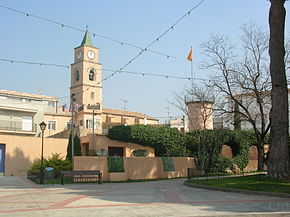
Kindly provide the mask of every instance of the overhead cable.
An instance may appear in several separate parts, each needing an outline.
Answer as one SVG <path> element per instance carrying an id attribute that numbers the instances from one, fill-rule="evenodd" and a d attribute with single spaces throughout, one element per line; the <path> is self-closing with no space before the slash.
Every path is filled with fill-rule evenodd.
<path id="1" fill-rule="evenodd" d="M 111 77 L 112 77 L 121 71 L 123 71 L 123 69 L 129 65 L 136 59 L 143 54 L 143 52 L 147 51 L 151 46 L 157 42 L 163 37 L 171 30 L 173 30 L 176 25 L 185 18 L 185 17 L 190 15 L 192 11 L 199 7 L 205 0 L 201 0 L 185 14 L 178 19 L 175 23 L 168 28 L 161 34 L 155 39 L 151 42 L 144 48 L 138 54 L 132 58 L 124 65 L 118 70 L 112 73 L 108 76 L 103 79 L 102 80 L 102 81 L 97 84 L 99 84 L 103 81 L 105 81 Z"/>
<path id="2" fill-rule="evenodd" d="M 76 31 L 82 32 L 86 32 L 86 30 L 80 29 L 80 28 L 65 24 L 61 22 L 43 17 L 29 13 L 19 10 L 2 5 L 0 5 L 0 9 L 1 8 L 12 11 L 16 13 L 22 14 L 28 17 L 32 17 L 43 21 L 55 24 L 63 28 L 65 27 Z M 113 38 L 99 33 L 89 32 L 90 35 L 112 41 L 121 45 L 123 45 L 136 48 L 137 49 L 142 50 L 142 47 L 138 45 L 137 45 L 127 42 Z M 177 59 L 181 60 L 186 61 L 186 59 L 163 53 L 159 52 L 149 49 L 146 51 L 170 58 Z"/>
<path id="3" fill-rule="evenodd" d="M 162 74 L 144 73 L 146 72 L 130 71 L 123 70 L 119 72 L 122 73 L 133 74 L 137 75 L 148 76 L 157 77 L 168 78 L 186 80 L 196 80 L 209 81 L 209 79 L 199 78 L 195 78 L 178 76 L 172 75 Z M 69 69 L 70 67 L 69 65 L 53 64 L 50 63 L 36 62 L 23 61 L 11 59 L 6 59 L 0 58 L 0 62 L 1 61 L 12 63 L 29 64 L 34 65 L 47 66 L 60 67 Z M 97 71 L 103 71 L 113 72 L 117 71 L 113 69 L 109 69 L 103 68 L 105 69 L 94 69 Z"/>

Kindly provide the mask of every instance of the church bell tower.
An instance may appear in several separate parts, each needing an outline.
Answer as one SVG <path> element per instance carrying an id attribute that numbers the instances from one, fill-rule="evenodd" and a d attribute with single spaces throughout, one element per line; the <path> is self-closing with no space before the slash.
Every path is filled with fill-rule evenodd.
<path id="1" fill-rule="evenodd" d="M 70 89 L 71 99 L 74 105 L 78 108 L 76 120 L 76 126 L 80 126 L 80 129 L 84 129 L 86 133 L 90 133 L 91 130 L 94 129 L 94 133 L 101 133 L 102 127 L 101 119 L 102 109 L 102 88 L 101 84 L 102 76 L 102 66 L 99 62 L 98 55 L 99 49 L 93 46 L 90 36 L 88 31 L 86 31 L 83 39 L 80 45 L 74 49 L 74 62 L 71 66 L 71 85 Z"/>

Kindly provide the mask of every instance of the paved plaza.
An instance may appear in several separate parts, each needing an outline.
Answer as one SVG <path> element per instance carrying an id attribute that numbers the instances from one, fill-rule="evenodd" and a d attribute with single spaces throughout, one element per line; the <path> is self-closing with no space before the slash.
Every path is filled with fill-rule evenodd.
<path id="1" fill-rule="evenodd" d="M 31 217 L 40 216 L 103 216 L 107 217 L 116 216 L 143 216 L 145 217 L 150 216 L 154 217 L 163 216 L 178 216 L 182 217 L 189 216 L 290 216 L 290 198 L 280 198 L 258 195 L 251 195 L 236 193 L 214 191 L 188 187 L 183 185 L 183 179 L 161 181 L 130 183 L 105 183 L 101 185 L 95 184 L 71 184 L 62 186 L 60 185 L 48 185 L 40 187 L 23 178 L 15 177 L 2 177 L 0 179 L 0 216 L 27 216 Z"/>

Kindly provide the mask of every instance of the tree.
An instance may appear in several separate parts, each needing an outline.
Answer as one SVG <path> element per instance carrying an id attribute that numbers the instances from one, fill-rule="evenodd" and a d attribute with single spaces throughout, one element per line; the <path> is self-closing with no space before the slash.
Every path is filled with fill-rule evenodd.
<path id="1" fill-rule="evenodd" d="M 211 87 L 206 84 L 201 84 L 199 85 L 192 83 L 191 87 L 186 87 L 183 92 L 174 94 L 174 100 L 170 102 L 173 105 L 179 109 L 187 116 L 188 120 L 189 129 L 190 131 L 194 130 L 200 130 L 212 129 L 213 119 L 212 121 L 213 111 L 213 106 L 215 98 Z M 202 171 L 205 169 L 205 141 L 204 134 L 200 131 L 199 131 L 198 136 L 198 151 L 197 153 L 198 163 Z M 195 107 L 197 103 L 198 103 L 198 107 Z"/>
<path id="2" fill-rule="evenodd" d="M 254 130 L 256 138 L 256 144 L 258 151 L 258 169 L 262 171 L 265 160 L 264 151 L 265 138 L 270 128 L 267 112 L 269 114 L 270 106 L 269 92 L 270 88 L 270 78 L 268 68 L 268 60 L 267 56 L 268 44 L 268 36 L 263 32 L 261 28 L 252 23 L 243 26 L 242 29 L 243 32 L 240 51 L 237 55 L 236 51 L 237 47 L 230 44 L 228 39 L 223 36 L 212 36 L 211 40 L 203 43 L 202 47 L 207 58 L 203 65 L 204 68 L 214 70 L 215 74 L 212 79 L 212 86 L 216 88 L 226 99 L 218 106 L 224 117 L 229 119 L 232 124 L 238 120 L 248 124 L 250 129 Z"/>
<path id="3" fill-rule="evenodd" d="M 81 151 L 81 148 L 80 139 L 78 135 L 75 135 L 74 140 L 74 156 L 80 156 L 82 155 Z M 66 159 L 72 160 L 72 135 L 70 134 L 69 140 L 67 148 L 67 154 Z"/>
<path id="4" fill-rule="evenodd" d="M 241 118 L 239 106 L 237 103 L 234 103 L 234 129 L 237 130 L 241 130 Z"/>
<path id="5" fill-rule="evenodd" d="M 285 21 L 286 11 L 284 7 L 285 0 L 270 0 L 271 4 L 269 14 L 270 37 L 269 44 L 270 68 L 272 87 L 271 96 L 272 102 L 271 115 L 270 119 L 271 123 L 269 156 L 268 167 L 268 176 L 273 177 L 284 177 L 288 176 L 289 166 L 288 145 L 289 133 L 288 135 L 289 125 L 288 100 L 288 92 L 286 75 L 285 70 L 285 52 L 284 41 Z"/>

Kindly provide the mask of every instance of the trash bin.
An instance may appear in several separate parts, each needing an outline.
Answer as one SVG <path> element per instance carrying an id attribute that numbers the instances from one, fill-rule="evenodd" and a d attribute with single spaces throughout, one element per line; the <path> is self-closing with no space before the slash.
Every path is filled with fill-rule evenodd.
<path id="1" fill-rule="evenodd" d="M 47 179 L 53 179 L 54 177 L 54 168 L 50 167 L 46 167 L 45 169 L 44 178 Z"/>

